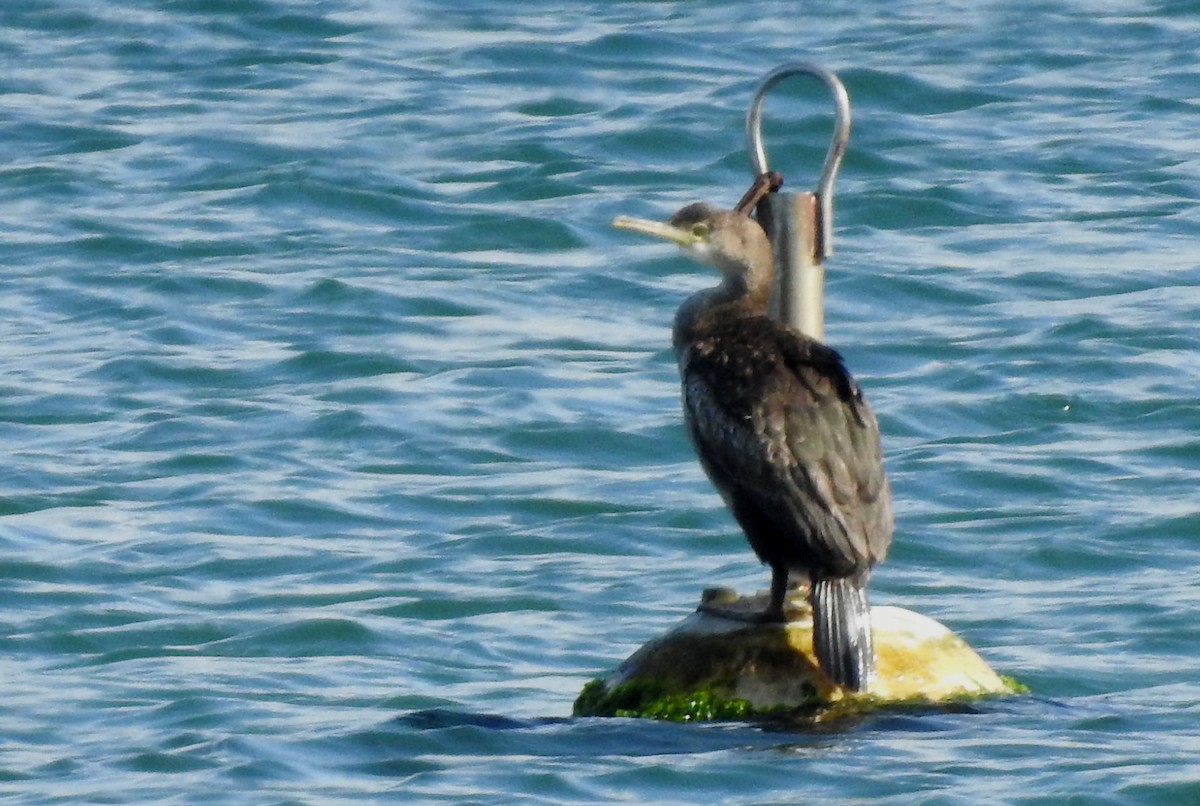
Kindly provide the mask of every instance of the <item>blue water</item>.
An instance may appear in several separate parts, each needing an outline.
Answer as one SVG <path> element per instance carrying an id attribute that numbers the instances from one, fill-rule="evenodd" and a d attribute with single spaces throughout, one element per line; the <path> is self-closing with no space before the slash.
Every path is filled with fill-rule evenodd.
<path id="1" fill-rule="evenodd" d="M 1200 800 L 1200 404 L 1199 17 L 1189 2 L 825 2 L 547 2 L 7 1 L 0 12 L 0 252 L 3 256 L 0 400 L 0 796 L 24 803 L 958 803 L 1182 803 Z M 959 631 L 994 667 L 1032 686 L 1033 695 L 949 711 L 885 713 L 812 731 L 569 718 L 579 688 L 688 613 L 708 584 L 760 589 L 767 579 L 698 469 L 681 427 L 668 329 L 674 307 L 713 278 L 665 248 L 608 228 L 615 213 L 661 217 L 694 198 L 732 205 L 750 181 L 741 118 L 762 75 L 796 57 L 838 70 L 854 101 L 854 134 L 838 185 L 836 251 L 829 263 L 827 334 L 862 382 L 881 421 L 899 521 L 894 548 L 873 584 L 873 601 L 916 609 Z M 767 103 L 767 147 L 794 190 L 812 187 L 830 130 L 824 91 L 799 81 L 780 86 Z"/>

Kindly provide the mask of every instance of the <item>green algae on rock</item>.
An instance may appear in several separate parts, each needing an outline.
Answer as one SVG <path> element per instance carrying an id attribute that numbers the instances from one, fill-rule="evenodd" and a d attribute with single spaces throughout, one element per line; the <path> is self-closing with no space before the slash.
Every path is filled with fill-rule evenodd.
<path id="1" fill-rule="evenodd" d="M 695 690 L 687 692 L 673 692 L 668 687 L 650 680 L 636 680 L 614 686 L 610 689 L 602 678 L 587 683 L 574 704 L 573 716 L 602 716 L 647 718 L 681 722 L 690 721 L 745 720 L 758 714 L 748 701 L 729 697 L 715 691 Z"/>
<path id="2" fill-rule="evenodd" d="M 573 706 L 575 716 L 623 716 L 685 721 L 744 719 L 795 714 L 818 720 L 893 705 L 940 704 L 1025 691 L 1023 685 L 997 675 L 961 638 L 933 619 L 898 607 L 883 606 L 871 608 L 877 672 L 866 693 L 850 693 L 835 685 L 820 671 L 813 651 L 811 613 L 799 595 L 789 601 L 788 624 L 756 624 L 728 619 L 697 611 L 668 633 L 645 644 L 605 678 L 588 683 Z M 744 598 L 729 590 L 706 592 L 704 602 L 720 596 L 722 607 L 753 611 L 763 605 L 762 595 Z"/>

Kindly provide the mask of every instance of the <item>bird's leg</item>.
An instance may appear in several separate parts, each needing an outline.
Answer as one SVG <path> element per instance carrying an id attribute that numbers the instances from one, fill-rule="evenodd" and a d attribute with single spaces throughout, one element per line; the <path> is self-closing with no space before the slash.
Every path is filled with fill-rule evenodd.
<path id="1" fill-rule="evenodd" d="M 770 589 L 770 598 L 767 608 L 761 613 L 761 621 L 765 623 L 786 623 L 787 619 L 785 614 L 784 605 L 789 587 L 789 571 L 786 566 L 778 565 L 772 565 L 772 579 Z"/>
<path id="2" fill-rule="evenodd" d="M 772 580 L 768 605 L 765 610 L 757 611 L 737 606 L 737 594 L 728 589 L 715 589 L 705 592 L 705 596 L 698 608 L 699 612 L 731 620 L 759 624 L 782 624 L 787 622 L 784 605 L 789 588 L 789 570 L 783 566 L 772 566 Z"/>

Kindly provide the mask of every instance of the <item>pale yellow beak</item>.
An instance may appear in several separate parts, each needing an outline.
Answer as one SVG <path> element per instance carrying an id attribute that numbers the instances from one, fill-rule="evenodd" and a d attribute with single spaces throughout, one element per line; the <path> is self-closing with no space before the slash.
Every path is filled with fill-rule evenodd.
<path id="1" fill-rule="evenodd" d="M 689 230 L 682 229 L 663 222 L 620 215 L 613 219 L 612 224 L 613 228 L 636 232 L 672 242 L 684 248 L 694 246 L 699 243 L 702 239 Z"/>

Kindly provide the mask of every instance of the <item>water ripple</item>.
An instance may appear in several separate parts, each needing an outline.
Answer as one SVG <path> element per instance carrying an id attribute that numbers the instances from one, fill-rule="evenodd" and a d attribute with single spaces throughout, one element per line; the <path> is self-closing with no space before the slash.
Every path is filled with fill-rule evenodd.
<path id="1" fill-rule="evenodd" d="M 670 802 L 789 803 L 797 797 L 905 803 L 918 791 L 946 800 L 1185 802 L 1197 797 L 1194 658 L 1200 442 L 1197 236 L 1193 19 L 1184 5 L 1066 7 L 1041 0 L 929 9 L 833 2 L 796 27 L 794 4 L 586 4 L 569 12 L 541 0 L 504 7 L 437 3 L 130 2 L 114 8 L 53 1 L 0 14 L 6 117 L 0 124 L 0 220 L 7 248 L 0 424 L 10 458 L 0 491 L 0 638 L 5 694 L 0 790 L 29 802 L 126 801 L 307 801 Z M 886 713 L 822 729 L 565 719 L 580 686 L 691 610 L 703 586 L 763 587 L 767 579 L 695 463 L 680 422 L 668 324 L 676 305 L 712 277 L 659 246 L 633 242 L 607 225 L 615 213 L 661 216 L 693 198 L 732 204 L 750 180 L 740 127 L 748 97 L 766 69 L 798 57 L 838 68 L 856 105 L 853 141 L 839 181 L 837 251 L 828 263 L 828 334 L 861 380 L 882 422 L 900 526 L 891 558 L 876 572 L 874 599 L 939 617 L 1038 695 L 959 711 Z M 772 157 L 798 191 L 813 181 L 829 135 L 826 102 L 797 81 L 772 94 L 766 130 Z"/>

